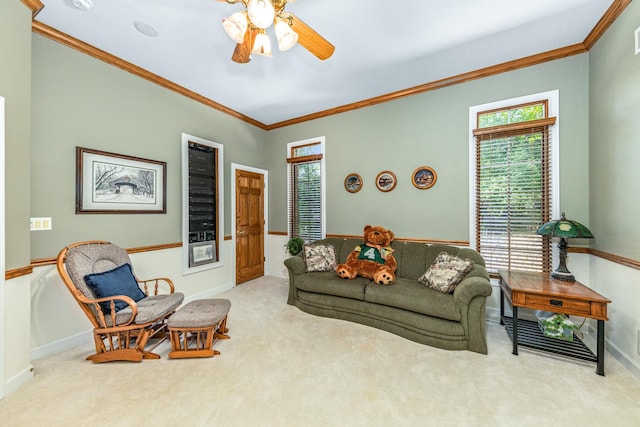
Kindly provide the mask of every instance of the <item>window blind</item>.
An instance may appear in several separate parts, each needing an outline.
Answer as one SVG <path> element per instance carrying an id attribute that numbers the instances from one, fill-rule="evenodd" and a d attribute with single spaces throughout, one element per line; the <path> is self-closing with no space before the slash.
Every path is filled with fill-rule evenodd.
<path id="1" fill-rule="evenodd" d="M 551 141 L 549 127 L 555 124 L 555 117 L 473 130 L 476 140 L 476 248 L 485 259 L 488 271 L 493 274 L 502 269 L 549 272 L 551 267 L 550 241 L 548 237 L 535 234 L 539 225 L 550 220 L 551 204 Z"/>
<path id="2" fill-rule="evenodd" d="M 289 187 L 289 191 L 291 196 L 289 226 L 289 237 L 302 237 L 305 241 L 318 240 L 322 238 L 322 209 L 321 186 L 321 165 L 320 160 L 323 156 L 316 156 L 311 160 L 294 162 L 290 162 Z"/>

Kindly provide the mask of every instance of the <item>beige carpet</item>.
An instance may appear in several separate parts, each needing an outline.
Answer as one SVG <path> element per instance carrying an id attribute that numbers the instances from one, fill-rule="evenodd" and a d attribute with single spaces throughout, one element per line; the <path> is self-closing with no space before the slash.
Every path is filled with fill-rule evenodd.
<path id="1" fill-rule="evenodd" d="M 222 354 L 210 359 L 168 360 L 168 346 L 160 346 L 163 359 L 132 363 L 93 364 L 83 359 L 91 352 L 91 344 L 33 362 L 37 373 L 31 382 L 0 402 L 0 426 L 16 426 L 414 426 L 640 426 L 640 383 L 608 354 L 606 360 L 606 377 L 596 376 L 594 364 L 562 360 L 523 349 L 518 357 L 510 355 L 510 342 L 504 328 L 494 323 L 488 324 L 489 355 L 441 350 L 418 344 L 385 332 L 353 323 L 312 316 L 286 304 L 287 284 L 283 279 L 265 277 L 239 286 L 219 295 L 232 301 L 229 323 L 231 340 L 218 342 L 215 346 Z"/>

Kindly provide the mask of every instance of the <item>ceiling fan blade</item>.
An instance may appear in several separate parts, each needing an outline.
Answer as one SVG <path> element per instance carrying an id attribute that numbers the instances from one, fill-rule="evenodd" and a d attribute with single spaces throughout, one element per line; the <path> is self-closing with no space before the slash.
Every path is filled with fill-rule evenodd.
<path id="1" fill-rule="evenodd" d="M 253 47 L 253 43 L 258 30 L 252 27 L 247 29 L 245 33 L 244 40 L 242 44 L 237 44 L 232 57 L 232 61 L 239 63 L 248 63 L 251 59 L 251 52 Z"/>
<path id="2" fill-rule="evenodd" d="M 293 14 L 289 14 L 291 18 L 291 27 L 299 36 L 298 43 L 321 60 L 326 60 L 334 54 L 335 47 L 315 31 L 294 15 Z"/>

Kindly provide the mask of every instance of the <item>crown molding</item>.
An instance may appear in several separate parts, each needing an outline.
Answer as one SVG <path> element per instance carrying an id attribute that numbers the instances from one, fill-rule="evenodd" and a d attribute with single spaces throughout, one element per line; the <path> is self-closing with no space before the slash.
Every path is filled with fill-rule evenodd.
<path id="1" fill-rule="evenodd" d="M 264 130 L 268 131 L 351 111 L 443 88 L 563 58 L 588 52 L 631 2 L 631 0 L 615 0 L 583 42 L 468 72 L 356 102 L 287 120 L 267 125 L 240 113 L 201 95 L 90 45 L 38 21 L 33 21 L 33 32 L 39 34 L 145 79 Z M 40 0 L 20 0 L 32 10 L 34 17 L 44 6 Z"/>
<path id="2" fill-rule="evenodd" d="M 583 43 L 576 44 L 514 60 L 453 76 L 405 89 L 334 108 L 276 123 L 267 126 L 267 130 L 271 130 L 350 111 L 392 101 L 406 97 L 440 89 L 451 86 L 535 65 L 587 52 Z"/>
<path id="3" fill-rule="evenodd" d="M 44 8 L 44 4 L 39 0 L 21 0 L 23 4 L 29 8 L 31 10 L 32 14 L 32 19 L 35 18 L 38 13 Z"/>
<path id="4" fill-rule="evenodd" d="M 583 53 L 588 52 L 631 2 L 631 0 L 615 0 L 583 42 L 557 49 L 510 61 L 496 65 L 450 77 L 391 93 L 330 109 L 268 125 L 266 130 L 271 130 L 305 122 L 316 119 L 359 109 L 442 88 L 523 68 Z"/>
<path id="5" fill-rule="evenodd" d="M 179 94 L 208 106 L 266 131 L 266 125 L 188 89 L 174 83 L 120 58 L 79 40 L 67 34 L 57 30 L 39 21 L 34 20 L 32 23 L 32 31 L 40 35 L 114 66 Z"/>
<path id="6" fill-rule="evenodd" d="M 611 26 L 624 10 L 631 2 L 631 0 L 615 0 L 585 39 L 583 43 L 589 51 L 602 36 L 610 26 Z"/>

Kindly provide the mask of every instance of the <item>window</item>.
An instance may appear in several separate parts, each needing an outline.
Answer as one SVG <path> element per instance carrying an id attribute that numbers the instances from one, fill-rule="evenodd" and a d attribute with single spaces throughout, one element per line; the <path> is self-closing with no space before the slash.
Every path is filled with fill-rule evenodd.
<path id="1" fill-rule="evenodd" d="M 324 166 L 323 154 L 324 150 L 324 138 L 306 140 L 287 144 L 288 180 L 288 237 L 300 237 L 307 241 L 322 239 L 325 235 Z"/>
<path id="2" fill-rule="evenodd" d="M 474 107 L 472 121 L 473 170 L 472 203 L 474 214 L 472 221 L 476 248 L 485 259 L 488 271 L 494 273 L 501 269 L 548 272 L 551 266 L 551 248 L 549 238 L 535 234 L 539 225 L 551 219 L 554 195 L 555 152 L 554 138 L 557 133 L 556 117 L 550 117 L 550 102 L 548 98 L 533 96 L 533 100 L 512 100 L 502 104 Z"/>

